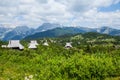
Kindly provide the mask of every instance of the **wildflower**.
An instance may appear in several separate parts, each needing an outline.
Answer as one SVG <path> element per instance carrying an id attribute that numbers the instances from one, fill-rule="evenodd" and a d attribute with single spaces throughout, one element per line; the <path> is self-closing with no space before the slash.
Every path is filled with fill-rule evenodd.
<path id="1" fill-rule="evenodd" d="M 30 79 L 26 76 L 25 75 L 25 80 L 29 80 Z"/>
<path id="2" fill-rule="evenodd" d="M 32 79 L 33 77 L 33 75 L 30 75 L 29 78 Z"/>

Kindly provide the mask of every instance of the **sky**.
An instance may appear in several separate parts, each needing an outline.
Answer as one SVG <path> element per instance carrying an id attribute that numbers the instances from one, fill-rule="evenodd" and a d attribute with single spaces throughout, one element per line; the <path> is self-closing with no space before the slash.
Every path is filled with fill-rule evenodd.
<path id="1" fill-rule="evenodd" d="M 71 26 L 80 26 L 94 28 L 104 26 L 110 26 L 114 28 L 120 28 L 120 0 L 0 0 L 0 24 L 1 24 L 7 27 L 13 27 L 22 25 L 26 25 L 30 27 L 35 28 L 44 23 L 57 23 L 62 25 Z"/>

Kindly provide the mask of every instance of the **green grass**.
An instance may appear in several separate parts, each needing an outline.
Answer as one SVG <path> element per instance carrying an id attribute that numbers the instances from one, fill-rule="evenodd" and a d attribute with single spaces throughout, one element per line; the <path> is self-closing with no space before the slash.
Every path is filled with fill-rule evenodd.
<path id="1" fill-rule="evenodd" d="M 119 79 L 120 75 L 120 49 L 115 49 L 111 47 L 105 47 L 98 45 L 100 46 L 92 47 L 83 47 L 70 49 L 68 50 L 63 48 L 62 46 L 56 45 L 55 46 L 54 44 L 48 47 L 47 47 L 40 45 L 39 45 L 37 50 L 31 50 L 26 48 L 26 49 L 22 51 L 9 49 L 0 49 L 0 80 L 8 80 L 6 79 L 15 80 L 23 80 L 27 77 L 28 79 L 31 75 L 33 80 L 102 80 L 106 79 L 107 80 L 111 79 L 115 80 Z"/>

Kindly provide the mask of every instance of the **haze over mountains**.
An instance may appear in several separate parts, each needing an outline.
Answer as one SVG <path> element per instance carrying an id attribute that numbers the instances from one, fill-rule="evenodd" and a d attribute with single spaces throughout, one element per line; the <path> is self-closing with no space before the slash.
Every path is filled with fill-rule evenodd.
<path id="1" fill-rule="evenodd" d="M 112 35 L 116 36 L 120 36 L 120 30 L 111 28 L 109 27 L 103 26 L 105 27 L 97 28 L 89 28 L 77 26 L 78 27 L 70 26 L 62 26 L 58 24 L 45 23 L 43 24 L 36 29 L 30 28 L 27 26 L 18 26 L 15 28 L 7 28 L 3 26 L 0 26 L 0 39 L 3 40 L 7 40 L 16 39 L 14 40 L 18 39 L 20 40 L 25 38 L 26 39 L 35 39 L 39 38 L 52 37 L 56 37 L 68 34 L 73 34 L 82 33 L 93 32 L 97 32 L 99 33 Z"/>

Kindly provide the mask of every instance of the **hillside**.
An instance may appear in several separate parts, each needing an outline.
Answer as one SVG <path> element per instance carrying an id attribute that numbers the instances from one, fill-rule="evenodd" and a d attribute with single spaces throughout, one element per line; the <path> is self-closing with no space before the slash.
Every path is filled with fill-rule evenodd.
<path id="1" fill-rule="evenodd" d="M 80 28 L 69 27 L 65 27 L 63 28 L 57 28 L 50 30 L 49 30 L 42 32 L 36 33 L 32 35 L 25 37 L 25 39 L 37 39 L 42 38 L 53 37 L 57 37 L 67 34 L 74 34 L 81 33 L 85 33 L 86 31 L 80 29 Z"/>
<path id="2" fill-rule="evenodd" d="M 36 33 L 25 37 L 24 39 L 33 39 L 46 38 L 57 37 L 67 35 L 65 36 L 70 35 L 74 34 L 72 35 L 76 34 L 81 33 L 94 32 L 92 33 L 97 32 L 102 34 L 106 34 L 114 36 L 119 36 L 120 30 L 110 28 L 106 27 L 104 27 L 96 29 L 89 28 L 77 27 L 63 27 L 61 28 L 56 28 L 41 32 Z"/>
<path id="3" fill-rule="evenodd" d="M 120 78 L 120 42 L 119 37 L 110 36 L 110 35 L 95 33 L 91 32 L 89 33 L 79 34 L 73 35 L 69 35 L 65 38 L 66 35 L 60 37 L 54 38 L 38 39 L 39 44 L 37 49 L 29 49 L 28 46 L 29 41 L 21 41 L 21 42 L 25 47 L 25 49 L 21 51 L 20 50 L 12 49 L 5 49 L 0 47 L 0 80 L 5 80 L 9 79 L 14 80 L 28 80 L 26 79 L 33 80 L 59 80 L 63 79 L 66 80 L 75 80 L 73 79 L 82 80 L 110 80 L 114 79 L 119 80 Z M 66 42 L 72 42 L 72 44 L 73 48 L 69 49 L 65 49 L 64 47 Z M 47 40 L 49 45 L 50 46 L 43 46 L 43 42 Z M 5 44 L 7 44 L 0 41 L 0 45 Z"/>
<path id="4" fill-rule="evenodd" d="M 69 42 L 71 41 L 75 42 L 74 41 L 78 42 L 79 39 L 79 42 L 86 44 L 89 43 L 100 43 L 98 44 L 103 43 L 110 43 L 108 42 L 117 43 L 115 44 L 120 43 L 120 37 L 118 36 L 112 36 L 107 34 L 103 34 L 95 32 L 88 32 L 82 31 L 76 28 L 72 29 L 74 28 L 69 29 L 71 28 L 55 28 L 57 29 L 50 30 L 43 32 L 38 33 L 31 36 L 26 37 L 24 40 L 40 39 L 45 38 L 57 38 L 58 40 L 61 39 L 67 42 L 68 40 Z"/>

